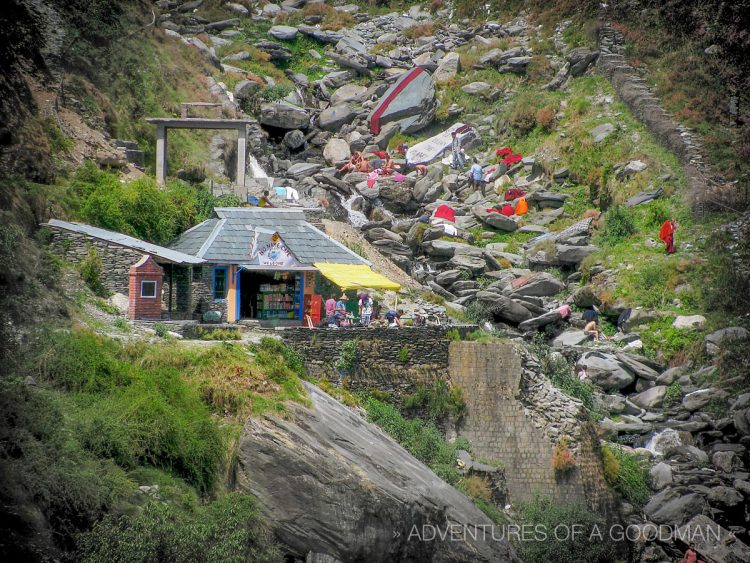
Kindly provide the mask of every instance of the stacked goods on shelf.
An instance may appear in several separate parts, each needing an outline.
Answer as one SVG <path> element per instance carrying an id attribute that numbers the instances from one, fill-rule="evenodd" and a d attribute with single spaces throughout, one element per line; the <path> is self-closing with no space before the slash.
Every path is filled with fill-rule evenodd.
<path id="1" fill-rule="evenodd" d="M 283 283 L 273 284 L 269 283 L 261 284 L 260 288 L 260 292 L 257 297 L 257 302 L 258 318 L 263 319 L 295 319 L 300 318 L 300 302 L 301 284 L 298 276 L 295 276 L 294 281 L 289 283 Z"/>

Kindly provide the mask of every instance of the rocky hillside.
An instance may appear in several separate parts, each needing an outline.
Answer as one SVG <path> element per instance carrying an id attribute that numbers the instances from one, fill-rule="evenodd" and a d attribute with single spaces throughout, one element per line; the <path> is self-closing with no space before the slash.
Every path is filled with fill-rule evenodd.
<path id="1" fill-rule="evenodd" d="M 228 117 L 248 118 L 250 196 L 272 186 L 296 189 L 301 206 L 323 209 L 332 235 L 408 282 L 398 300 L 408 312 L 421 309 L 482 326 L 481 339 L 511 339 L 526 349 L 536 370 L 582 405 L 601 437 L 601 470 L 620 498 L 619 517 L 640 534 L 629 543 L 633 561 L 678 559 L 688 545 L 677 532 L 654 538 L 648 527 L 715 529 L 714 537 L 695 541 L 701 559 L 714 562 L 749 560 L 750 528 L 746 507 L 750 498 L 750 364 L 747 359 L 750 232 L 743 147 L 745 103 L 728 106 L 726 123 L 697 115 L 702 90 L 725 96 L 725 85 L 702 79 L 686 100 L 684 71 L 661 43 L 637 34 L 638 22 L 673 32 L 683 52 L 703 51 L 712 66 L 721 54 L 745 47 L 740 31 L 722 38 L 707 22 L 703 4 L 668 27 L 670 2 L 494 2 L 478 8 L 463 1 L 383 5 L 290 1 L 275 3 L 164 0 L 78 4 L 13 0 L 8 72 L 2 78 L 2 167 L 23 186 L 4 198 L 3 250 L 9 259 L 21 244 L 37 264 L 76 274 L 49 255 L 35 226 L 51 213 L 111 227 L 113 208 L 88 197 L 98 189 L 117 194 L 118 179 L 79 166 L 85 159 L 115 170 L 140 193 L 161 193 L 188 226 L 201 216 L 197 202 L 188 211 L 181 182 L 160 191 L 149 184 L 155 141 L 144 116 L 180 115 L 182 102 L 212 102 Z M 257 497 L 263 517 L 283 545 L 243 540 L 259 549 L 348 560 L 377 553 L 373 560 L 513 560 L 516 552 L 505 543 L 413 546 L 382 535 L 409 515 L 425 521 L 487 522 L 470 502 L 371 426 L 349 436 L 361 419 L 313 387 L 294 393 L 273 398 L 314 404 L 292 407 L 289 419 L 257 418 L 267 404 L 255 398 L 247 412 L 213 388 L 208 407 L 241 422 L 239 490 Z M 233 144 L 218 135 L 170 135 L 171 175 L 192 182 L 189 194 L 202 204 L 232 189 Z M 13 362 L 3 370 L 21 378 L 28 352 L 16 353 L 32 301 L 44 295 L 45 316 L 67 326 L 81 311 L 53 306 L 59 280 L 13 258 L 21 277 L 2 277 L 4 302 L 17 301 L 2 326 Z M 151 457 L 119 458 L 99 443 L 84 442 L 80 460 L 93 452 L 115 459 L 114 477 L 148 487 L 171 479 L 133 472 Z M 323 492 L 334 475 L 345 476 L 334 500 L 288 494 L 273 467 L 314 465 L 294 478 Z M 69 538 L 86 531 L 106 513 L 130 514 L 114 487 L 101 485 L 102 502 L 63 530 Z M 390 174 L 343 168 L 357 152 L 374 163 L 379 151 L 388 151 L 399 168 Z M 744 61 L 730 56 L 726 84 L 738 101 Z M 676 219 L 676 253 L 667 254 L 658 232 L 667 219 Z M 33 545 L 36 554 L 68 552 L 74 546 L 44 539 Z M 465 124 L 458 138 L 467 162 L 453 167 L 450 132 Z M 114 361 L 153 367 L 134 350 L 112 351 Z M 684 35 L 687 22 L 705 22 L 705 45 Z M 68 411 L 64 368 L 49 378 Z M 48 536 L 53 528 L 54 504 L 36 508 Z M 3 495 L 7 513 L 13 513 L 26 483 Z M 397 473 L 383 472 L 377 458 L 404 458 Z M 210 496 L 190 474 L 176 473 L 207 502 Z M 156 466 L 173 471 L 184 460 L 166 454 Z M 104 554 L 88 535 L 82 553 L 94 558 Z M 298 518 L 318 502 L 321 507 L 300 532 Z M 521 543 L 517 552 L 528 561 L 545 559 Z M 366 431 L 375 451 L 353 451 Z M 597 315 L 601 339 L 582 330 Z M 352 507 L 345 516 L 323 510 L 329 504 Z M 733 7 L 712 21 L 735 24 Z M 469 168 L 478 165 L 482 185 L 470 181 Z M 736 154 L 717 148 L 733 138 Z M 209 518 L 191 508 L 181 518 Z M 34 401 L 36 380 L 22 388 Z M 503 518 L 524 520 L 514 506 Z M 126 329 L 106 330 L 128 340 Z M 120 222 L 139 236 L 137 223 Z M 406 142 L 412 152 L 396 152 Z"/>

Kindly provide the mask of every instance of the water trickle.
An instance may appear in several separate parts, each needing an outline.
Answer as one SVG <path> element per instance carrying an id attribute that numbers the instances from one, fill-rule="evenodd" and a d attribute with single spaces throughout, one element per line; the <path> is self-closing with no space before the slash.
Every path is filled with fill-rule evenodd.
<path id="1" fill-rule="evenodd" d="M 652 435 L 646 444 L 644 448 L 655 454 L 662 455 L 668 449 L 674 447 L 683 445 L 678 432 L 673 429 L 665 429 Z"/>
<path id="2" fill-rule="evenodd" d="M 368 219 L 366 215 L 358 210 L 353 209 L 354 201 L 360 196 L 355 193 L 345 200 L 342 197 L 342 205 L 347 212 L 350 224 L 356 227 L 360 227 L 367 223 Z"/>

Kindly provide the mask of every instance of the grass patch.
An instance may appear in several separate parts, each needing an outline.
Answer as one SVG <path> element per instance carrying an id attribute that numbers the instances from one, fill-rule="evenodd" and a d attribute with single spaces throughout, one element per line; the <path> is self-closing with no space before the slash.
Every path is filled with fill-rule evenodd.
<path id="1" fill-rule="evenodd" d="M 466 405 L 461 388 L 450 385 L 444 381 L 437 381 L 430 387 L 423 385 L 418 385 L 416 391 L 412 394 L 406 394 L 402 396 L 401 405 L 406 412 L 419 409 L 426 413 L 428 421 L 435 422 L 449 415 L 455 420 L 459 420 L 466 412 Z"/>
<path id="2" fill-rule="evenodd" d="M 602 447 L 602 458 L 604 465 L 604 475 L 609 484 L 623 496 L 627 501 L 636 506 L 642 506 L 651 495 L 651 491 L 647 484 L 648 472 L 648 464 L 640 455 L 628 453 L 616 446 L 605 444 Z"/>

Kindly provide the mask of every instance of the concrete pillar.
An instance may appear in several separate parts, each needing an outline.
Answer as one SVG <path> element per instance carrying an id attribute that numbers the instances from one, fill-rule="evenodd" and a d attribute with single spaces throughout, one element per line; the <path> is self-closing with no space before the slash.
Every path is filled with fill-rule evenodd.
<path id="1" fill-rule="evenodd" d="M 237 157 L 237 161 L 236 184 L 245 187 L 246 154 L 247 134 L 247 129 L 244 123 L 238 126 Z"/>
<path id="2" fill-rule="evenodd" d="M 155 169 L 157 183 L 160 185 L 164 185 L 166 181 L 167 169 L 167 158 L 166 154 L 167 150 L 167 126 L 158 123 L 156 131 L 156 171 Z"/>

